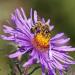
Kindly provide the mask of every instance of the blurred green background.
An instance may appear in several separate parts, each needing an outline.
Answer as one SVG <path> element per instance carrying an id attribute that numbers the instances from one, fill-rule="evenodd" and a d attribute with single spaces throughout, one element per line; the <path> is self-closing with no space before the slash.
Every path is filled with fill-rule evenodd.
<path id="1" fill-rule="evenodd" d="M 42 17 L 45 17 L 46 21 L 49 17 L 51 20 L 51 24 L 54 24 L 55 26 L 54 34 L 60 32 L 64 32 L 67 36 L 71 38 L 71 45 L 75 46 L 75 0 L 0 0 L 0 33 L 3 33 L 2 29 L 2 25 L 10 19 L 10 15 L 12 11 L 13 12 L 16 8 L 23 7 L 25 10 L 27 15 L 29 14 L 30 8 L 33 8 L 33 10 L 37 10 L 38 11 L 38 15 Z M 14 50 L 12 46 L 10 46 L 9 48 L 8 43 L 7 41 L 0 40 L 0 50 L 1 48 L 0 55 L 0 75 L 8 75 L 9 71 L 10 71 L 8 63 L 8 59 L 7 59 L 6 55 L 12 51 L 10 50 Z M 74 68 L 75 66 L 74 67 L 73 65 L 72 70 L 69 74 L 66 75 L 75 75 L 74 72 Z M 40 75 L 42 74 L 38 74 L 42 72 L 38 72 L 40 71 L 39 69 L 37 73 L 37 71 L 32 75 Z M 75 53 L 71 52 L 73 53 L 69 53 L 75 58 Z M 71 73 L 72 72 L 74 73 Z"/>

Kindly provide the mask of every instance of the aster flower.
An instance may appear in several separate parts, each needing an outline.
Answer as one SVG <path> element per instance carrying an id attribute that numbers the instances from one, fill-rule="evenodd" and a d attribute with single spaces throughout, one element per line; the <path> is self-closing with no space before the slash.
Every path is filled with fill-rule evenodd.
<path id="1" fill-rule="evenodd" d="M 5 28 L 3 29 L 5 33 L 9 33 L 10 35 L 11 36 L 0 35 L 1 38 L 5 40 L 9 40 L 12 41 L 18 45 L 19 47 L 15 53 L 9 55 L 9 58 L 15 58 L 21 56 L 26 53 L 30 51 L 32 52 L 28 54 L 32 57 L 28 60 L 28 61 L 23 64 L 23 67 L 28 67 L 26 66 L 31 65 L 35 62 L 32 62 L 36 59 L 37 61 L 36 62 L 40 64 L 42 69 L 42 75 L 45 75 L 45 72 L 48 72 L 48 75 L 56 75 L 56 70 L 58 70 L 60 75 L 63 75 L 63 71 L 66 70 L 67 67 L 71 64 L 75 64 L 75 62 L 71 56 L 69 56 L 67 52 L 74 51 L 75 51 L 75 48 L 72 48 L 72 46 L 68 46 L 67 43 L 69 42 L 70 38 L 68 38 L 64 37 L 64 33 L 59 33 L 57 34 L 53 37 L 52 38 L 51 32 L 54 27 L 53 25 L 50 25 L 50 19 L 48 19 L 47 23 L 44 18 L 43 18 L 39 20 L 38 19 L 37 11 L 34 11 L 34 15 L 32 12 L 32 9 L 31 9 L 29 18 L 27 18 L 23 9 L 21 8 L 20 10 L 18 9 L 17 8 L 13 14 L 11 14 L 11 18 L 12 22 L 16 23 L 15 24 L 15 28 L 10 27 L 5 25 L 3 27 Z"/>

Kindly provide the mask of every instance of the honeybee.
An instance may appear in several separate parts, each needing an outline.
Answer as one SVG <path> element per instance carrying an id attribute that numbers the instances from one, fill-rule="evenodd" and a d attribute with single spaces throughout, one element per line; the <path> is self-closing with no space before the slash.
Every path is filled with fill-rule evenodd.
<path id="1" fill-rule="evenodd" d="M 32 31 L 30 32 L 36 35 L 38 33 L 42 33 L 42 35 L 46 37 L 50 37 L 50 33 L 51 35 L 50 31 L 49 26 L 50 25 L 44 24 L 40 21 L 36 21 L 38 22 L 32 27 L 30 31 Z"/>

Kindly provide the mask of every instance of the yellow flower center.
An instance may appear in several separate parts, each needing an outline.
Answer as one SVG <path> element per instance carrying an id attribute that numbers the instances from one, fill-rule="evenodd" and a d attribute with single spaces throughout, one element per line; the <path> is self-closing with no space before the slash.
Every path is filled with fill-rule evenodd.
<path id="1" fill-rule="evenodd" d="M 33 40 L 33 44 L 35 48 L 42 52 L 45 51 L 47 51 L 49 46 L 50 37 L 46 37 L 41 34 L 43 33 L 38 33 L 34 36 Z"/>

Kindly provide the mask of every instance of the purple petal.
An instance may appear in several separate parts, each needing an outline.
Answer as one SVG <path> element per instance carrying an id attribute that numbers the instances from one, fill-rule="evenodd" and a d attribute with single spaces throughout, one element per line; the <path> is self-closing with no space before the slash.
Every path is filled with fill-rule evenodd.
<path id="1" fill-rule="evenodd" d="M 58 51 L 75 51 L 75 48 L 71 48 L 71 46 L 61 46 L 63 47 L 58 47 L 52 48 Z"/>
<path id="2" fill-rule="evenodd" d="M 53 31 L 54 26 L 52 25 L 49 27 L 51 32 L 52 29 Z"/>
<path id="3" fill-rule="evenodd" d="M 32 20 L 32 9 L 31 7 L 30 13 L 30 17 Z"/>
<path id="4" fill-rule="evenodd" d="M 59 70 L 59 74 L 62 75 L 64 75 L 62 70 Z"/>
<path id="5" fill-rule="evenodd" d="M 47 19 L 49 20 L 45 23 L 49 25 L 50 23 L 50 19 Z"/>
<path id="6" fill-rule="evenodd" d="M 64 69 L 63 65 L 57 60 L 54 58 L 54 62 L 53 63 L 57 69 L 62 70 Z"/>
<path id="7" fill-rule="evenodd" d="M 13 34 L 15 33 L 15 30 L 12 28 L 8 26 L 4 25 L 3 24 L 4 29 L 2 30 L 6 33 Z"/>
<path id="8" fill-rule="evenodd" d="M 21 23 L 17 18 L 17 17 L 13 15 L 15 18 L 15 22 L 17 26 L 17 29 L 19 29 L 18 32 L 24 33 L 26 35 L 30 37 L 33 36 L 29 33 L 31 32 L 26 28 L 27 27 L 22 24 Z"/>
<path id="9" fill-rule="evenodd" d="M 16 20 L 18 20 L 24 28 L 28 29 L 29 30 L 30 30 L 28 25 L 27 23 L 27 19 L 24 15 L 24 18 L 21 16 L 25 14 L 24 13 L 23 9 L 21 9 L 22 13 L 22 15 L 18 9 L 16 9 L 15 12 Z M 16 22 L 16 21 L 15 20 L 15 22 Z"/>
<path id="10" fill-rule="evenodd" d="M 29 59 L 26 63 L 25 61 L 25 64 L 23 64 L 23 67 L 25 67 L 33 64 L 34 62 L 33 63 L 34 58 Z"/>
<path id="11" fill-rule="evenodd" d="M 52 66 L 52 65 L 51 63 L 48 73 L 50 75 L 56 75 L 55 70 Z"/>
<path id="12" fill-rule="evenodd" d="M 30 17 L 27 22 L 30 28 L 32 27 L 33 24 L 34 26 L 32 19 Z"/>
<path id="13" fill-rule="evenodd" d="M 21 22 L 24 22 L 24 20 L 22 16 L 20 11 L 18 10 L 20 9 L 16 9 L 15 12 L 15 16 L 19 18 L 17 19 L 20 19 Z M 22 9 L 21 8 L 21 10 L 22 10 Z M 23 14 L 23 13 L 22 12 L 22 14 Z M 26 17 L 25 16 L 25 18 L 26 18 Z"/>
<path id="14" fill-rule="evenodd" d="M 49 56 L 50 60 L 53 60 L 53 55 L 52 57 L 53 54 L 51 49 L 51 45 L 49 48 Z"/>
<path id="15" fill-rule="evenodd" d="M 27 27 L 28 25 L 30 29 L 33 24 L 32 17 L 32 7 L 30 13 L 30 17 L 27 21 L 27 18 L 23 9 L 21 8 L 22 13 L 24 17 L 25 22 L 26 20 Z"/>
<path id="16" fill-rule="evenodd" d="M 56 35 L 50 40 L 53 40 L 61 38 L 64 34 L 65 33 L 60 33 Z"/>
<path id="17" fill-rule="evenodd" d="M 33 24 L 33 20 L 32 16 L 33 18 L 32 11 L 32 7 L 30 11 L 30 18 L 31 20 L 30 25 L 31 23 L 30 29 L 31 27 L 32 26 L 35 24 Z"/>
<path id="18" fill-rule="evenodd" d="M 55 51 L 54 50 L 53 55 L 57 60 L 58 60 L 66 64 L 75 64 L 75 62 L 74 60 L 73 62 L 71 58 L 70 60 L 66 54 Z"/>
<path id="19" fill-rule="evenodd" d="M 51 41 L 52 43 L 58 45 L 62 45 L 68 42 L 69 42 L 70 38 L 66 38 L 68 39 L 62 39 Z"/>
<path id="20" fill-rule="evenodd" d="M 16 39 L 15 37 L 15 41 L 18 45 L 22 46 L 25 46 L 32 47 L 31 41 L 23 38 L 17 37 Z"/>
<path id="21" fill-rule="evenodd" d="M 34 14 L 34 21 L 36 24 L 37 20 L 37 11 L 35 9 Z"/>
<path id="22" fill-rule="evenodd" d="M 8 57 L 11 58 L 15 58 L 24 54 L 25 53 L 27 53 L 25 52 L 27 51 L 23 52 L 18 51 L 14 53 L 9 55 Z"/>
<path id="23" fill-rule="evenodd" d="M 42 63 L 42 75 L 45 75 L 45 67 Z"/>
<path id="24" fill-rule="evenodd" d="M 27 23 L 27 18 L 25 13 L 23 9 L 24 8 L 21 8 L 22 14 L 24 18 L 24 19 Z"/>
<path id="25" fill-rule="evenodd" d="M 30 55 L 31 56 L 35 58 L 36 59 L 40 58 L 39 57 L 37 51 L 35 51 L 34 48 Z"/>
<path id="26" fill-rule="evenodd" d="M 15 22 L 15 18 L 14 14 L 11 14 L 11 18 L 12 22 Z"/>
<path id="27" fill-rule="evenodd" d="M 14 36 L 12 36 L 8 37 L 4 35 L 0 35 L 0 39 L 1 38 L 4 40 L 9 40 L 13 41 L 14 40 Z"/>
<path id="28" fill-rule="evenodd" d="M 43 17 L 42 19 L 42 23 L 45 23 L 45 19 Z"/>

